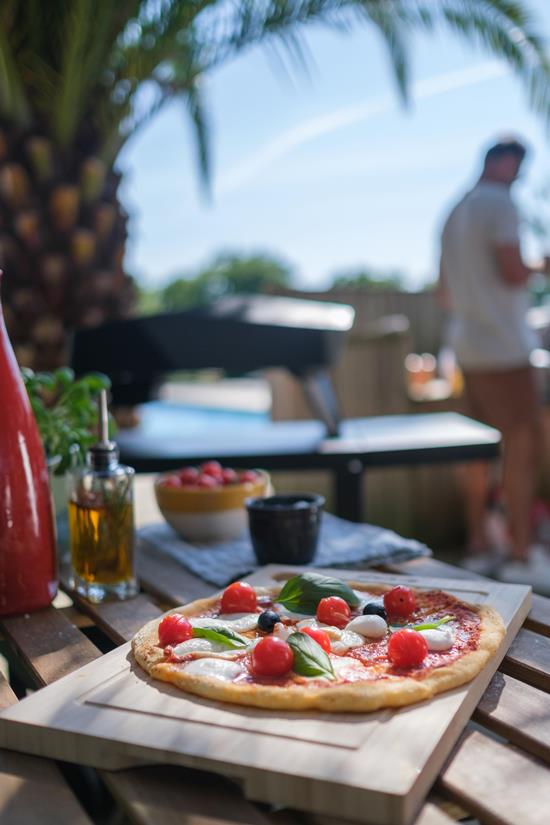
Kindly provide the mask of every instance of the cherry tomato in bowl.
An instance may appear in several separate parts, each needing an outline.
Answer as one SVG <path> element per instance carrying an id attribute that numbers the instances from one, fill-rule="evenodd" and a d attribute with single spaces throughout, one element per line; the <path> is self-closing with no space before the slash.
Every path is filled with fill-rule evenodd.
<path id="1" fill-rule="evenodd" d="M 222 471 L 222 478 L 223 484 L 234 484 L 239 483 L 239 476 L 237 472 L 232 468 L 224 468 Z"/>
<path id="2" fill-rule="evenodd" d="M 199 469 L 193 466 L 188 466 L 183 468 L 179 472 L 179 478 L 182 485 L 192 485 L 196 483 L 200 475 Z"/>
<path id="3" fill-rule="evenodd" d="M 176 475 L 171 475 L 167 476 L 163 479 L 163 485 L 167 488 L 172 488 L 174 489 L 183 487 L 180 476 Z"/>
<path id="4" fill-rule="evenodd" d="M 196 481 L 196 485 L 200 488 L 205 489 L 211 489 L 219 487 L 221 484 L 221 479 L 215 476 L 207 474 L 201 473 L 198 477 Z"/>
<path id="5" fill-rule="evenodd" d="M 211 460 L 203 463 L 200 468 L 201 474 L 210 476 L 221 480 L 223 472 L 223 469 L 221 465 L 218 461 Z"/>
<path id="6" fill-rule="evenodd" d="M 270 474 L 262 470 L 245 471 L 250 474 L 248 482 L 241 479 L 242 470 L 229 467 L 222 467 L 217 461 L 210 461 L 198 466 L 187 466 L 172 472 L 159 475 L 155 481 L 154 488 L 157 503 L 164 518 L 180 537 L 191 544 L 229 541 L 237 539 L 246 534 L 248 518 L 244 502 L 251 497 L 263 498 L 271 492 Z"/>
<path id="7" fill-rule="evenodd" d="M 257 480 L 257 472 L 253 470 L 246 470 L 241 472 L 238 476 L 240 483 L 255 483 Z"/>

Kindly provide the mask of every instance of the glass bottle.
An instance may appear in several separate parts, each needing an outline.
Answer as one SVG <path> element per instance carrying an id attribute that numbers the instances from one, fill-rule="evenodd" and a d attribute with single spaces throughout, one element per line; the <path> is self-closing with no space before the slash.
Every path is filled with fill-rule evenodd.
<path id="1" fill-rule="evenodd" d="M 69 514 L 72 578 L 73 585 L 80 594 L 95 603 L 110 599 L 126 599 L 137 595 L 138 587 L 135 572 L 133 495 L 134 469 L 119 463 L 117 445 L 108 439 L 108 418 L 106 392 L 100 393 L 100 441 L 88 451 L 85 466 L 75 468 L 68 474 Z"/>
<path id="2" fill-rule="evenodd" d="M 57 586 L 55 535 L 48 476 L 43 447 L 34 416 L 6 330 L 0 305 L 0 615 L 27 612 L 46 607 L 56 595 Z"/>

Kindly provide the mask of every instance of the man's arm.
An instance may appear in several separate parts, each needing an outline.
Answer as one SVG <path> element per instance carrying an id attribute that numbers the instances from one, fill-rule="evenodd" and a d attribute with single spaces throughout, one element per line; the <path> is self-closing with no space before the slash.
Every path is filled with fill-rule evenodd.
<path id="1" fill-rule="evenodd" d="M 549 259 L 547 258 L 542 262 L 536 266 L 529 266 L 525 264 L 522 259 L 520 249 L 518 244 L 504 244 L 495 247 L 495 258 L 499 272 L 504 282 L 513 287 L 519 287 L 524 286 L 533 274 L 540 273 L 549 274 Z"/>
<path id="2" fill-rule="evenodd" d="M 515 287 L 520 287 L 525 285 L 531 276 L 536 270 L 524 265 L 521 255 L 520 249 L 518 244 L 505 244 L 496 246 L 494 252 L 499 273 L 503 281 L 510 286 Z"/>
<path id="3" fill-rule="evenodd" d="M 545 270 L 545 265 L 541 264 L 537 267 L 531 267 L 525 264 L 521 256 L 519 236 L 519 218 L 517 210 L 508 194 L 493 203 L 490 223 L 491 229 L 491 239 L 498 272 L 503 282 L 513 288 L 520 288 L 525 286 L 532 275 Z"/>

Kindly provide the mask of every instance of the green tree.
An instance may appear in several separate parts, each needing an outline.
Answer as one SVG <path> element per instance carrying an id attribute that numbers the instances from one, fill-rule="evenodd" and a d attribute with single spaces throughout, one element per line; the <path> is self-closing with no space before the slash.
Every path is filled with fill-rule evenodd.
<path id="1" fill-rule="evenodd" d="M 212 301 L 229 295 L 259 293 L 271 286 L 278 287 L 288 286 L 292 276 L 292 269 L 279 259 L 266 254 L 242 255 L 235 253 L 222 253 L 216 257 L 212 263 L 194 275 L 175 279 L 162 290 L 160 298 L 161 306 L 167 310 L 183 309 L 192 306 L 203 305 Z"/>
<path id="2" fill-rule="evenodd" d="M 304 56 L 303 36 L 309 24 L 321 24 L 344 30 L 361 24 L 377 30 L 387 45 L 398 89 L 406 98 L 408 61 L 407 44 L 413 31 L 446 28 L 507 62 L 524 81 L 535 107 L 547 116 L 550 111 L 549 59 L 525 0 L 0 0 L 0 264 L 6 270 L 5 301 L 7 323 L 21 364 L 46 369 L 66 361 L 67 333 L 76 326 L 91 325 L 129 313 L 135 300 L 135 290 L 123 267 L 127 218 L 116 196 L 120 179 L 115 166 L 118 154 L 128 141 L 170 101 L 178 100 L 190 115 L 196 138 L 198 168 L 205 184 L 210 173 L 209 132 L 201 81 L 206 74 L 256 43 L 264 44 L 299 65 Z"/>
<path id="3" fill-rule="evenodd" d="M 331 290 L 350 288 L 367 289 L 391 289 L 400 290 L 404 288 L 405 280 L 403 273 L 397 272 L 380 272 L 364 269 L 336 274 L 331 285 Z"/>

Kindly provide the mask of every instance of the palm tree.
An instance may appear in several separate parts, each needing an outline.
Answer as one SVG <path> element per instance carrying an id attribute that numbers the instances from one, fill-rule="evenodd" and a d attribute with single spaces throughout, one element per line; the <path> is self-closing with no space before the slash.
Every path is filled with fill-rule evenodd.
<path id="1" fill-rule="evenodd" d="M 547 117 L 550 111 L 550 61 L 523 0 L 236 0 L 2 0 L 0 7 L 0 263 L 6 271 L 4 299 L 8 326 L 21 364 L 46 369 L 65 362 L 67 333 L 76 326 L 92 325 L 130 313 L 135 291 L 123 265 L 127 218 L 116 196 L 120 179 L 115 161 L 126 141 L 153 118 L 167 102 L 179 98 L 187 108 L 194 127 L 201 181 L 209 183 L 208 125 L 202 98 L 201 77 L 256 42 L 281 51 L 299 63 L 304 54 L 302 36 L 309 23 L 346 28 L 362 24 L 376 28 L 386 41 L 399 94 L 406 99 L 408 63 L 406 45 L 411 31 L 447 28 L 508 62 L 526 83 L 533 105 Z"/>

